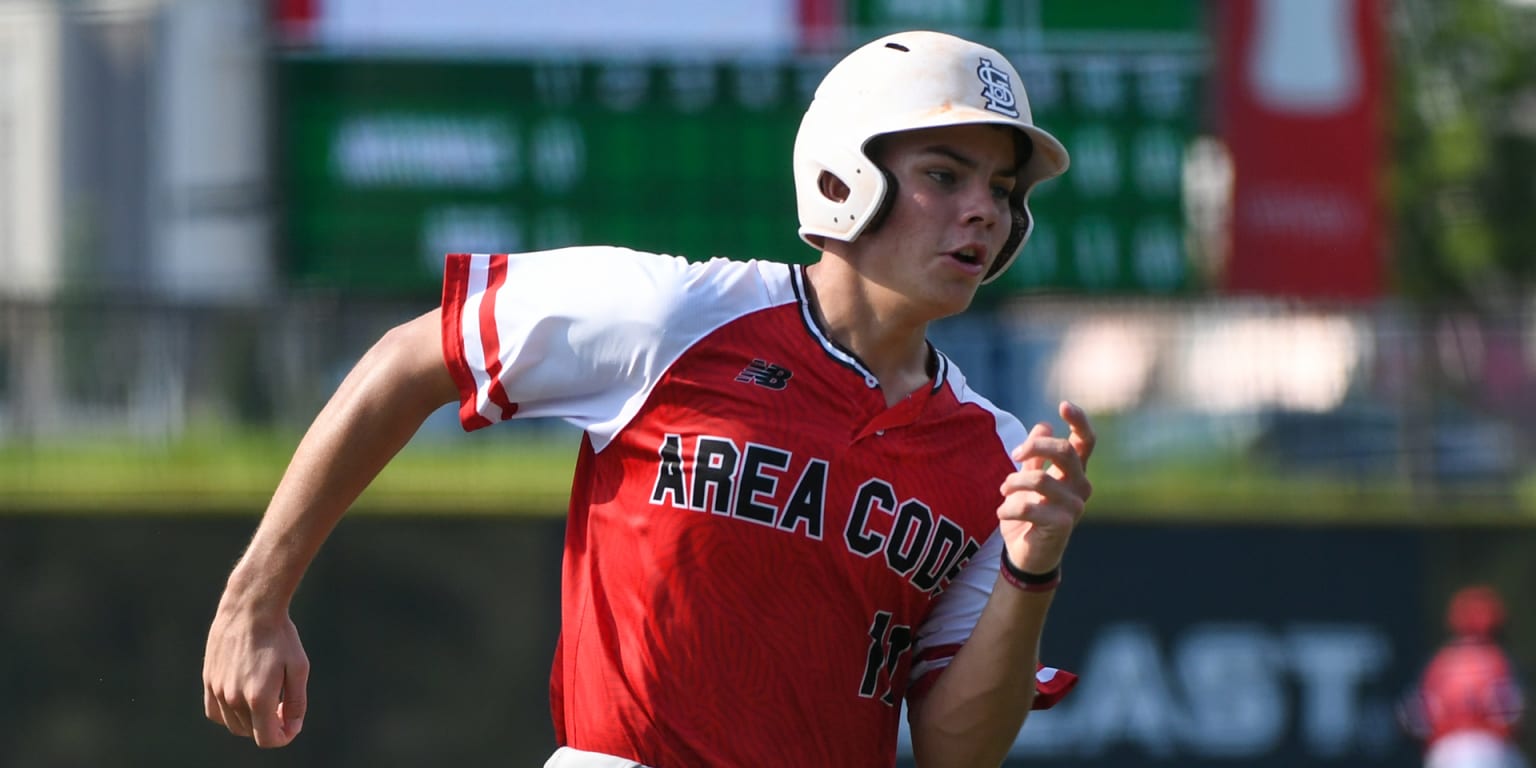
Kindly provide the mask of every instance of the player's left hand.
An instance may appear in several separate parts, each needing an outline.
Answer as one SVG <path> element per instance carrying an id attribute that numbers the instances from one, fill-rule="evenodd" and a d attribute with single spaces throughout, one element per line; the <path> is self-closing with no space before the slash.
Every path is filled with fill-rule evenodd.
<path id="1" fill-rule="evenodd" d="M 1035 425 L 1025 442 L 1013 450 L 1012 458 L 1021 465 L 1019 470 L 1008 475 L 1000 489 L 1003 500 L 997 511 L 1002 536 L 1010 558 L 1014 565 L 1029 573 L 1047 573 L 1060 565 L 1071 532 L 1083 514 L 1092 489 L 1086 474 L 1086 466 L 1095 446 L 1096 438 L 1086 413 L 1077 405 L 1064 400 L 1059 406 L 1059 414 L 1069 427 L 1068 437 L 1055 437 L 1051 425 L 1042 422 Z"/>

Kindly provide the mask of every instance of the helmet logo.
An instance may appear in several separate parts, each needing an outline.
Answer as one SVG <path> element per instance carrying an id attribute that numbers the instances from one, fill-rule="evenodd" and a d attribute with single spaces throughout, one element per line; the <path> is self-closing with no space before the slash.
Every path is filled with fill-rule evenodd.
<path id="1" fill-rule="evenodd" d="M 1015 97 L 1012 89 L 1008 72 L 994 66 L 989 59 L 982 58 L 976 72 L 983 86 L 981 94 L 986 100 L 985 109 L 1013 118 L 1020 118 Z"/>

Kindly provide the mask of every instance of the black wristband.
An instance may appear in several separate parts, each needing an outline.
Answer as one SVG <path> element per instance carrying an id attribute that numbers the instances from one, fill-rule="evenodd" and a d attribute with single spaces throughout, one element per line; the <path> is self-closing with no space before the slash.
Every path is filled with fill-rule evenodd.
<path id="1" fill-rule="evenodd" d="M 1061 581 L 1061 569 L 1059 565 L 1048 572 L 1041 574 L 1027 572 L 1015 566 L 1009 558 L 1005 547 L 1001 557 L 1001 573 L 1005 580 L 1013 586 L 1027 592 L 1047 592 L 1056 589 Z"/>

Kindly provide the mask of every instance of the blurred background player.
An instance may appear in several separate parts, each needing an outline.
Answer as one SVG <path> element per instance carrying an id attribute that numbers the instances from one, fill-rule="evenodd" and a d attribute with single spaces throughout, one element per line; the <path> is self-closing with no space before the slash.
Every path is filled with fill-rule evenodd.
<path id="1" fill-rule="evenodd" d="M 1510 659 L 1498 640 L 1506 618 L 1502 598 L 1487 585 L 1465 587 L 1452 596 L 1445 619 L 1452 638 L 1434 655 L 1424 672 L 1418 688 L 1405 698 L 1400 710 L 1405 727 L 1425 745 L 1426 768 L 1523 768 L 1527 763 L 1516 747 L 1516 735 L 1524 710 L 1524 695 Z"/>
<path id="2" fill-rule="evenodd" d="M 792 158 L 802 237 L 823 255 L 814 265 L 685 259 L 605 246 L 509 255 L 453 255 L 446 265 L 442 306 L 390 331 L 355 367 L 302 440 L 247 551 L 231 575 L 209 635 L 204 670 L 206 716 L 264 747 L 287 745 L 304 724 L 309 664 L 288 609 L 303 573 L 344 511 L 430 414 L 455 399 L 466 430 L 517 417 L 559 417 L 585 430 L 572 490 L 563 563 L 561 632 L 550 684 L 557 750 L 549 766 L 889 766 L 895 762 L 901 704 L 906 702 L 919 766 L 1000 764 L 1030 709 L 1048 706 L 1070 686 L 1071 676 L 1039 665 L 1039 643 L 1068 541 L 1091 491 L 1085 468 L 1096 438 L 1082 408 L 1061 402 L 1067 435 L 1042 422 L 1030 429 L 971 389 L 957 367 L 926 340 L 929 323 L 962 312 L 1020 253 L 1032 227 L 1026 200 L 1034 184 L 1066 171 L 1067 151 L 1034 124 L 1018 73 L 997 51 L 950 35 L 915 31 L 888 36 L 854 51 L 827 74 L 804 115 Z"/>

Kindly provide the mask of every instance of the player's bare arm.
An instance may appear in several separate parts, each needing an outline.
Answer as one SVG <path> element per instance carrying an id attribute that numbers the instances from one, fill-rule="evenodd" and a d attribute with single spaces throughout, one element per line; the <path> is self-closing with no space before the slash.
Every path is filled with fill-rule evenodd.
<path id="1" fill-rule="evenodd" d="M 251 737 L 262 748 L 288 745 L 303 726 L 309 665 L 289 612 L 290 602 L 306 569 L 343 513 L 434 410 L 458 397 L 441 352 L 439 310 L 435 310 L 391 330 L 365 354 L 314 421 L 298 447 L 249 546 L 229 578 L 209 633 L 203 672 L 205 715 L 238 736 Z"/>
<path id="2" fill-rule="evenodd" d="M 914 752 L 920 767 L 1000 765 L 1026 717 L 1035 693 L 1034 679 L 1044 622 L 1054 594 L 1054 589 L 1021 589 L 1004 576 L 1000 567 L 998 580 L 971 637 L 923 699 L 911 703 Z M 1007 558 L 1019 572 L 1042 575 L 1058 572 L 1070 534 L 1081 517 L 1092 489 L 1086 475 L 1086 465 L 1097 441 L 1086 414 L 1075 404 L 1063 402 L 1058 411 L 1069 427 L 1068 437 L 1057 438 L 1049 424 L 1037 424 L 1013 455 L 1021 468 L 1007 477 L 999 489 L 1004 499 L 997 512 Z"/>

